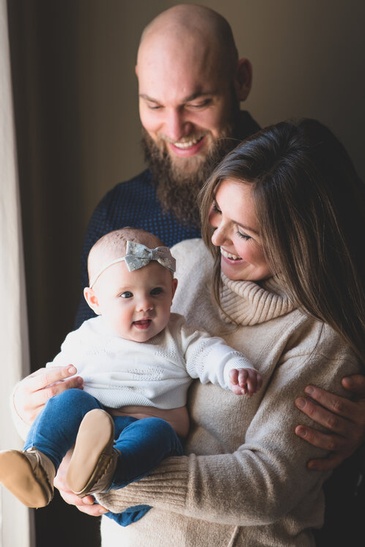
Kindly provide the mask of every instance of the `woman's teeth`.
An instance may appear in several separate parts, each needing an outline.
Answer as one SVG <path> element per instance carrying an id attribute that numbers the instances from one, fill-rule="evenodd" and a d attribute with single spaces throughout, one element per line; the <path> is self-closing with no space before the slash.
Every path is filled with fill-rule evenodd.
<path id="1" fill-rule="evenodd" d="M 235 255 L 231 253 L 229 253 L 222 248 L 221 247 L 221 252 L 222 256 L 223 256 L 228 259 L 233 260 L 239 260 L 242 258 L 239 256 Z"/>

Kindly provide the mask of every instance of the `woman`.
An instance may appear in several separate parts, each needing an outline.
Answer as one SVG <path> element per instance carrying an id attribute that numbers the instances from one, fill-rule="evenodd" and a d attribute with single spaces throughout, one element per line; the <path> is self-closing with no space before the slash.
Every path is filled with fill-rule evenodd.
<path id="1" fill-rule="evenodd" d="M 263 387 L 255 397 L 243 400 L 219 391 L 215 386 L 194 384 L 190 400 L 192 425 L 185 456 L 167 459 L 151 476 L 132 486 L 99 497 L 100 503 L 115 512 L 132 505 L 147 504 L 155 508 L 135 525 L 121 529 L 103 519 L 103 546 L 119 545 L 192 546 L 229 546 L 314 545 L 312 529 L 322 527 L 324 507 L 322 485 L 328 475 L 306 470 L 306 461 L 325 454 L 295 437 L 294 428 L 300 418 L 292 400 L 310 383 L 342 394 L 341 379 L 344 375 L 359 372 L 365 355 L 365 265 L 361 240 L 365 227 L 365 190 L 342 146 L 329 130 L 314 120 L 303 120 L 297 123 L 287 122 L 267 128 L 241 144 L 217 167 L 202 191 L 203 238 L 214 259 L 212 280 L 212 262 L 202 242 L 193 240 L 180 243 L 172 250 L 178 265 L 179 288 L 175 298 L 175 309 L 185 314 L 188 320 L 224 337 L 229 344 L 246 353 L 263 377 Z"/>

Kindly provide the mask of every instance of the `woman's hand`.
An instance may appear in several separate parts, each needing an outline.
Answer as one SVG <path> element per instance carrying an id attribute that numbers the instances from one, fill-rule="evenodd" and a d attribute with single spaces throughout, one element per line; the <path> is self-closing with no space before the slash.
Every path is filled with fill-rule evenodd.
<path id="1" fill-rule="evenodd" d="M 295 432 L 298 436 L 313 445 L 332 452 L 327 458 L 313 459 L 308 462 L 308 468 L 312 470 L 323 471 L 333 470 L 352 454 L 365 442 L 365 375 L 353 375 L 342 380 L 342 384 L 354 397 L 353 401 L 341 397 L 314 386 L 308 386 L 305 390 L 307 397 L 299 397 L 295 402 L 297 408 L 317 423 L 325 427 L 328 432 L 321 432 L 308 426 L 300 425 L 296 427 Z"/>
<path id="2" fill-rule="evenodd" d="M 55 395 L 70 388 L 83 388 L 83 381 L 81 377 L 75 376 L 77 369 L 72 365 L 68 365 L 70 366 L 42 368 L 31 374 L 19 382 L 16 387 L 13 394 L 13 399 L 15 410 L 18 415 L 24 422 L 31 425 L 48 400 Z"/>
<path id="3" fill-rule="evenodd" d="M 54 486 L 59 490 L 60 494 L 64 501 L 70 505 L 74 505 L 79 511 L 91 516 L 99 517 L 107 512 L 108 510 L 95 502 L 95 498 L 91 495 L 82 498 L 73 493 L 69 488 L 66 482 L 66 474 L 72 451 L 70 451 L 64 458 L 59 468 L 54 481 Z"/>

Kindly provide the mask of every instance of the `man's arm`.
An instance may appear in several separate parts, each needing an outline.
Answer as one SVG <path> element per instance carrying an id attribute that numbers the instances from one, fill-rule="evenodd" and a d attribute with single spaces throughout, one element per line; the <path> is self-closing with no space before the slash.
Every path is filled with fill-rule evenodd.
<path id="1" fill-rule="evenodd" d="M 297 408 L 317 423 L 329 430 L 325 433 L 314 428 L 302 425 L 296 427 L 295 432 L 298 436 L 314 446 L 330 451 L 331 455 L 327 458 L 310 460 L 307 467 L 312 470 L 322 471 L 333 470 L 358 449 L 365 441 L 365 375 L 353 375 L 342 380 L 342 386 L 353 394 L 352 401 L 333 394 L 315 386 L 308 386 L 305 390 L 306 396 L 297 398 L 295 402 Z"/>

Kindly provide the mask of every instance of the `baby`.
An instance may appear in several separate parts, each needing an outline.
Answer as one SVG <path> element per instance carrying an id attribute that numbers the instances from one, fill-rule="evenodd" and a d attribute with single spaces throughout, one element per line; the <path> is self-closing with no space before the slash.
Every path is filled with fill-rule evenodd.
<path id="1" fill-rule="evenodd" d="M 236 393 L 252 395 L 261 387 L 262 379 L 244 356 L 226 345 L 222 339 L 188 327 L 183 317 L 170 311 L 178 281 L 174 278 L 175 261 L 170 252 L 156 236 L 139 229 L 125 228 L 105 234 L 91 249 L 88 260 L 89 286 L 84 289 L 85 300 L 98 316 L 84 322 L 79 329 L 68 334 L 58 354 L 49 366 L 74 364 L 84 381 L 84 389 L 69 389 L 51 399 L 32 425 L 22 451 L 11 450 L 0 452 L 0 481 L 28 507 L 44 507 L 52 500 L 54 492 L 53 481 L 63 457 L 74 446 L 67 474 L 68 485 L 75 494 L 84 496 L 122 487 L 145 476 L 166 457 L 183 454 L 182 440 L 188 434 L 189 420 L 186 405 L 187 390 L 193 379 L 199 378 L 202 383 L 211 382 Z M 149 506 L 139 506 L 118 514 L 107 514 L 124 526 L 139 519 L 149 510 Z"/>

